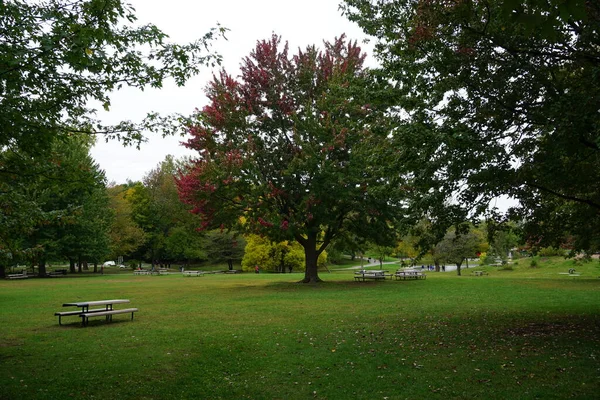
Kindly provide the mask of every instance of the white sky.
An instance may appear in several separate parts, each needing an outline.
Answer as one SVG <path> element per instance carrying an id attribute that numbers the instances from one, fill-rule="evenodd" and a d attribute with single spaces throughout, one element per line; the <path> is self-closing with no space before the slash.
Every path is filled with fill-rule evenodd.
<path id="1" fill-rule="evenodd" d="M 240 61 L 254 48 L 257 41 L 270 38 L 273 33 L 282 36 L 282 41 L 289 41 L 291 54 L 298 48 L 311 44 L 321 45 L 323 40 L 330 40 L 344 33 L 351 39 L 361 41 L 366 37 L 358 26 L 344 18 L 338 8 L 340 0 L 215 0 L 211 1 L 195 0 L 128 0 L 135 7 L 139 23 L 153 23 L 170 36 L 171 40 L 178 43 L 186 43 L 202 37 L 209 29 L 218 23 L 231 30 L 226 34 L 228 41 L 220 40 L 214 44 L 214 49 L 223 56 L 223 66 L 230 74 L 237 75 Z M 112 123 L 122 120 L 141 121 L 148 112 L 156 111 L 162 114 L 179 113 L 189 116 L 195 108 L 201 109 L 207 102 L 203 92 L 214 71 L 207 68 L 205 72 L 189 81 L 183 89 L 169 82 L 163 89 L 141 91 L 123 90 L 114 94 L 111 101 L 111 112 L 98 114 L 104 121 Z M 134 181 L 139 180 L 169 154 L 177 156 L 194 154 L 179 144 L 184 139 L 180 137 L 162 138 L 158 135 L 147 135 L 149 142 L 142 144 L 140 151 L 133 147 L 123 147 L 117 140 L 106 143 L 100 140 L 92 151 L 92 155 L 106 173 L 109 182 L 124 183 L 129 179 Z M 371 57 L 371 45 L 361 45 Z"/>

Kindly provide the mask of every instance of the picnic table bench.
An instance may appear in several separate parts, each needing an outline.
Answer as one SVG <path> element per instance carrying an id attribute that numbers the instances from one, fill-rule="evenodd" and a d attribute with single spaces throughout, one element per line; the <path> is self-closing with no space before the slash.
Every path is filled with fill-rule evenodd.
<path id="1" fill-rule="evenodd" d="M 88 301 L 82 302 L 64 303 L 62 307 L 79 307 L 81 310 L 57 312 L 54 315 L 59 317 L 59 325 L 62 325 L 62 317 L 69 316 L 78 316 L 82 318 L 82 326 L 88 326 L 89 318 L 94 317 L 104 316 L 108 322 L 112 321 L 112 316 L 118 314 L 131 313 L 131 319 L 133 320 L 134 313 L 138 311 L 138 308 L 113 309 L 113 304 L 121 304 L 131 302 L 127 299 L 116 299 L 112 300 Z M 104 308 L 100 308 L 90 309 L 90 306 L 104 306 Z"/>
<path id="2" fill-rule="evenodd" d="M 136 275 L 151 275 L 151 271 L 145 270 L 134 270 L 133 274 Z"/>
<path id="3" fill-rule="evenodd" d="M 183 276 L 202 276 L 204 275 L 204 271 L 197 271 L 192 270 L 188 271 L 184 271 L 182 272 Z"/>
<path id="4" fill-rule="evenodd" d="M 367 279 L 376 280 L 384 280 L 388 277 L 391 277 L 391 274 L 388 274 L 387 271 L 381 270 L 362 270 L 355 272 L 354 277 L 355 281 L 366 281 Z"/>
<path id="5" fill-rule="evenodd" d="M 25 279 L 29 277 L 26 271 L 21 272 L 23 273 L 11 274 L 7 275 L 6 278 L 9 279 Z"/>
<path id="6" fill-rule="evenodd" d="M 396 280 L 403 279 L 401 280 L 414 279 L 412 280 L 421 279 L 426 279 L 426 274 L 423 273 L 419 271 L 413 270 L 399 270 L 395 272 L 393 276 L 394 276 Z"/>
<path id="7" fill-rule="evenodd" d="M 477 276 L 489 275 L 487 271 L 474 271 L 473 270 L 472 275 Z"/>

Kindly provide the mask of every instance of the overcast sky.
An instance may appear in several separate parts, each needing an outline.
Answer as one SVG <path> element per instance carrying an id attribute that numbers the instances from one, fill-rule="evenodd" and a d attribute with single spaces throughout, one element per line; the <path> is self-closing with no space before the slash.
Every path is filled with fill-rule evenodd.
<path id="1" fill-rule="evenodd" d="M 153 23 L 170 36 L 171 40 L 178 43 L 190 42 L 201 37 L 218 23 L 231 30 L 226 35 L 228 40 L 219 40 L 213 48 L 224 57 L 223 67 L 230 73 L 237 75 L 241 59 L 249 54 L 258 40 L 268 39 L 274 32 L 290 43 L 290 52 L 310 44 L 321 45 L 323 40 L 331 40 L 345 32 L 350 39 L 364 40 L 365 36 L 358 26 L 344 18 L 338 8 L 341 0 L 219 0 L 211 1 L 195 0 L 129 0 L 135 9 L 140 23 Z M 112 123 L 122 120 L 141 121 L 148 112 L 191 114 L 195 108 L 202 108 L 207 102 L 203 92 L 214 71 L 208 68 L 202 74 L 189 81 L 184 88 L 178 88 L 170 82 L 163 89 L 141 91 L 125 90 L 115 93 L 112 99 L 110 112 L 98 114 L 104 121 Z M 123 183 L 129 180 L 140 180 L 169 154 L 176 156 L 194 155 L 179 144 L 184 138 L 178 137 L 162 138 L 158 135 L 148 136 L 149 142 L 142 144 L 140 151 L 133 147 L 125 148 L 117 141 L 106 142 L 100 141 L 92 151 L 92 155 L 105 171 L 109 182 Z M 370 54 L 371 45 L 362 45 Z"/>

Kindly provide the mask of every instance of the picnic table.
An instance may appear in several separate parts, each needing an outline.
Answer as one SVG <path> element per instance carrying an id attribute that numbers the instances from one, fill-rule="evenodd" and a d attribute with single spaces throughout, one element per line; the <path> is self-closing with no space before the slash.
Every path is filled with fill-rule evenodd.
<path id="1" fill-rule="evenodd" d="M 23 269 L 22 273 L 12 274 L 7 275 L 6 278 L 9 279 L 26 279 L 29 277 L 26 271 L 24 270 Z"/>
<path id="2" fill-rule="evenodd" d="M 488 275 L 487 271 L 473 271 L 472 274 L 476 276 L 479 276 Z"/>
<path id="3" fill-rule="evenodd" d="M 147 270 L 134 270 L 133 274 L 136 275 L 151 275 L 151 271 Z"/>
<path id="4" fill-rule="evenodd" d="M 416 270 L 399 270 L 394 273 L 395 280 L 403 279 L 401 280 L 414 279 L 426 279 L 426 274 Z"/>
<path id="5" fill-rule="evenodd" d="M 361 271 L 356 271 L 354 277 L 355 281 L 366 281 L 367 279 L 376 280 L 384 280 L 392 275 L 385 270 L 359 270 Z"/>
<path id="6" fill-rule="evenodd" d="M 114 309 L 112 305 L 128 303 L 131 301 L 127 299 L 113 299 L 111 300 L 85 301 L 79 302 L 64 303 L 62 307 L 77 307 L 81 310 L 72 311 L 56 312 L 55 315 L 59 317 L 59 325 L 61 325 L 61 318 L 64 316 L 78 316 L 82 318 L 82 326 L 87 326 L 90 317 L 104 316 L 107 321 L 112 321 L 112 316 L 116 314 L 131 313 L 131 319 L 133 320 L 134 313 L 138 311 L 138 308 Z M 89 309 L 91 305 L 92 307 L 101 306 L 105 307 Z"/>
<path id="7" fill-rule="evenodd" d="M 183 276 L 189 276 L 187 277 L 194 276 L 202 276 L 204 275 L 204 271 L 191 270 L 189 271 L 184 271 L 182 272 Z"/>

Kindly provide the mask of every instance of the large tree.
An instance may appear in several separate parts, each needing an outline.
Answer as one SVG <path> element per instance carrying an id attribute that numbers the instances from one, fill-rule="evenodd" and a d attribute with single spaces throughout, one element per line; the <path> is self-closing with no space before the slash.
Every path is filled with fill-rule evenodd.
<path id="1" fill-rule="evenodd" d="M 13 264 L 19 255 L 33 254 L 39 248 L 35 243 L 28 247 L 18 239 L 30 234 L 35 227 L 69 210 L 55 210 L 49 215 L 35 190 L 35 184 L 56 169 L 55 160 L 48 156 L 56 142 L 68 141 L 71 133 L 102 134 L 107 138 L 118 138 L 127 143 L 140 143 L 144 129 L 168 133 L 179 129 L 178 119 L 150 114 L 141 122 L 124 121 L 108 126 L 94 119 L 95 106 L 110 110 L 110 95 L 122 87 L 146 88 L 151 87 L 160 88 L 166 79 L 172 79 L 180 86 L 203 65 L 220 61 L 206 49 L 219 30 L 211 31 L 195 42 L 184 45 L 170 43 L 166 34 L 152 24 L 142 25 L 137 23 L 134 9 L 123 0 L 74 0 L 32 1 L 7 0 L 0 3 L 0 263 Z M 55 178 L 59 189 L 61 176 Z"/>
<path id="2" fill-rule="evenodd" d="M 304 247 L 306 267 L 304 282 L 320 281 L 317 271 L 317 259 L 335 236 L 344 231 L 353 231 L 363 236 L 372 236 L 381 242 L 390 237 L 402 206 L 402 171 L 397 165 L 397 151 L 389 142 L 390 125 L 386 116 L 387 106 L 379 102 L 379 89 L 366 87 L 371 83 L 363 67 L 364 55 L 357 44 L 346 40 L 344 36 L 327 43 L 322 51 L 311 45 L 292 56 L 276 35 L 269 40 L 260 41 L 250 55 L 242 60 L 241 75 L 237 79 L 223 71 L 207 87 L 209 104 L 196 115 L 197 123 L 190 127 L 191 138 L 186 146 L 199 152 L 197 157 L 178 181 L 181 198 L 194 206 L 194 212 L 201 216 L 204 228 L 238 225 L 239 229 L 262 234 L 277 242 L 293 238 Z"/>
<path id="3" fill-rule="evenodd" d="M 30 158 L 24 153 L 7 150 L 0 154 L 0 163 L 11 168 L 22 167 L 10 174 L 11 192 L 15 197 L 14 203 L 30 206 L 28 215 L 24 209 L 14 212 L 13 203 L 7 202 L 2 215 L 7 224 L 0 227 L 0 254 L 9 250 L 13 261 L 4 263 L 0 257 L 0 267 L 16 262 L 27 263 L 39 266 L 40 275 L 45 276 L 45 265 L 48 260 L 69 258 L 73 262 L 96 262 L 108 252 L 108 231 L 112 216 L 108 206 L 104 174 L 88 153 L 94 139 L 80 134 L 74 134 L 59 141 L 55 141 L 45 156 Z M 29 171 L 25 175 L 20 171 Z M 13 223 L 21 223 L 17 227 Z"/>
<path id="4" fill-rule="evenodd" d="M 520 204 L 512 211 L 525 222 L 525 232 L 535 245 L 561 245 L 567 233 L 575 250 L 596 250 L 600 244 L 600 65 L 600 3 L 596 1 L 572 0 L 531 0 L 519 1 L 483 0 L 448 1 L 408 0 L 385 1 L 365 0 L 346 0 L 348 16 L 378 39 L 377 50 L 384 74 L 394 83 L 407 119 L 429 127 L 410 139 L 416 143 L 414 156 L 421 166 L 418 178 L 423 196 L 418 204 L 432 216 L 443 217 L 442 222 L 457 222 L 444 217 L 446 205 L 464 204 L 463 210 L 455 215 L 458 219 L 478 214 L 487 208 L 491 198 L 504 194 L 518 199 Z"/>

